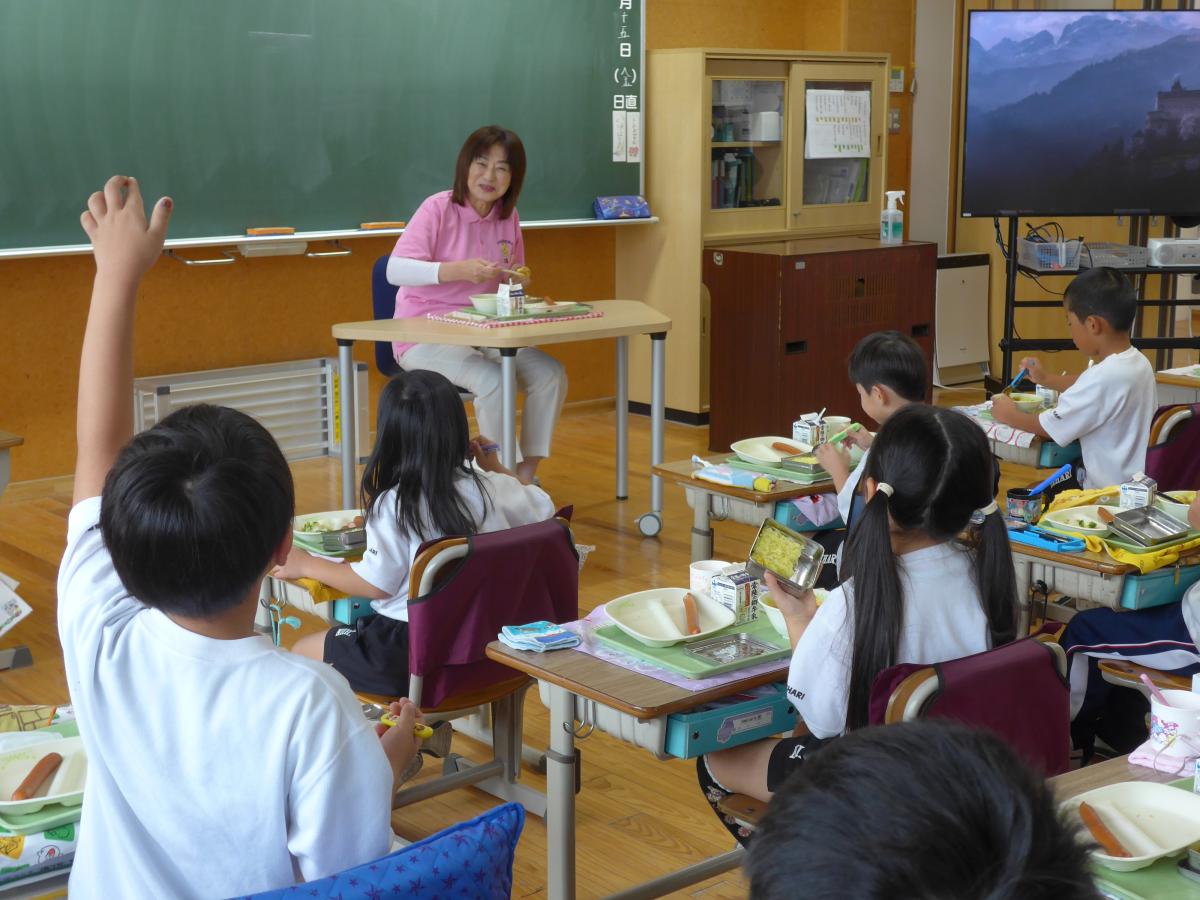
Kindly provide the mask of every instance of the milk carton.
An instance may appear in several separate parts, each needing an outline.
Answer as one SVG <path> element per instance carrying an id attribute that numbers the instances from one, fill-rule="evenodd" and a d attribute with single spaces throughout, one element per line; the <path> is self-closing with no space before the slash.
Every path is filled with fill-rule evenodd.
<path id="1" fill-rule="evenodd" d="M 710 584 L 710 595 L 714 601 L 732 611 L 735 616 L 735 624 L 743 625 L 757 618 L 757 598 L 756 587 L 757 579 L 739 567 L 731 567 L 712 577 Z"/>
<path id="2" fill-rule="evenodd" d="M 826 442 L 828 435 L 827 423 L 816 413 L 804 414 L 792 424 L 792 438 L 796 441 L 814 447 Z"/>
<path id="3" fill-rule="evenodd" d="M 1131 509 L 1152 506 L 1157 490 L 1157 482 L 1139 471 L 1130 481 L 1121 484 L 1119 488 L 1119 506 L 1123 509 Z"/>
<path id="4" fill-rule="evenodd" d="M 525 295 L 521 283 L 500 283 L 497 294 L 497 316 L 509 316 L 522 314 L 525 310 L 524 303 Z"/>

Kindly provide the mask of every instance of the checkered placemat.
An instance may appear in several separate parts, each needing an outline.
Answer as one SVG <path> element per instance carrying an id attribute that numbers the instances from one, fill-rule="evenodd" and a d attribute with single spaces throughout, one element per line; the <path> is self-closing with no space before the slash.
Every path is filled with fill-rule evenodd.
<path id="1" fill-rule="evenodd" d="M 526 319 L 502 321 L 494 320 L 485 320 L 477 321 L 447 314 L 427 313 L 426 318 L 430 320 L 455 325 L 462 325 L 470 327 L 487 329 L 526 325 L 599 318 L 603 316 L 603 311 L 593 311 L 585 313 L 548 317 L 531 317 Z"/>

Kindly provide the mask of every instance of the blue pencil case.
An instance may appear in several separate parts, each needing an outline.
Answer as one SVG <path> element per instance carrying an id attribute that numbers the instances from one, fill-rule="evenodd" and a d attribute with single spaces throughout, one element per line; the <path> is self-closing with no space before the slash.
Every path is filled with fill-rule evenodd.
<path id="1" fill-rule="evenodd" d="M 629 218 L 649 218 L 651 214 L 647 201 L 644 197 L 637 195 L 621 195 L 617 196 L 599 196 L 594 199 L 594 217 L 601 220 L 611 220 Z"/>

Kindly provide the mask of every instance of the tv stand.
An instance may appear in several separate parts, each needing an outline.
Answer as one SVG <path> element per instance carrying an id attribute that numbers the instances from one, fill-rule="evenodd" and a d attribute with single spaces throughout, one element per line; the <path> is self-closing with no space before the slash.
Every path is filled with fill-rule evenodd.
<path id="1" fill-rule="evenodd" d="M 1194 267 L 1148 267 L 1124 268 L 1119 270 L 1131 278 L 1137 292 L 1138 312 L 1133 329 L 1132 345 L 1140 350 L 1155 350 L 1155 370 L 1167 366 L 1167 354 L 1174 349 L 1200 349 L 1200 337 L 1174 337 L 1174 317 L 1166 314 L 1167 310 L 1179 306 L 1194 306 L 1194 299 L 1174 297 L 1174 276 L 1200 273 L 1200 266 Z M 1016 338 L 1015 321 L 1017 310 L 1023 308 L 1052 308 L 1061 306 L 1061 300 L 1017 300 L 1017 281 L 1020 271 L 1024 270 L 1042 277 L 1074 277 L 1078 271 L 1042 272 L 1021 266 L 1017 260 L 1018 216 L 1008 216 L 1004 324 L 999 346 L 1002 351 L 1002 364 L 999 380 L 986 380 L 985 387 L 989 395 L 1012 381 L 1014 352 L 1024 351 L 1073 349 L 1074 345 L 1069 339 Z M 1149 216 L 1131 217 L 1129 243 L 1144 246 L 1149 235 Z M 1152 308 L 1158 308 L 1156 336 L 1148 337 L 1141 335 L 1144 329 L 1143 312 Z M 1148 299 L 1145 295 L 1149 275 L 1159 275 L 1161 299 Z"/>

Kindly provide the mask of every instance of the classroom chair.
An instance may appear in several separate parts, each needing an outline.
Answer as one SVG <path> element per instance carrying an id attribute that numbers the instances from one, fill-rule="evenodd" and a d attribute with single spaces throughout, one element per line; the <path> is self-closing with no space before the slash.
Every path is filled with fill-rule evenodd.
<path id="1" fill-rule="evenodd" d="M 374 320 L 394 318 L 397 287 L 387 282 L 386 271 L 390 255 L 384 255 L 377 259 L 372 268 L 372 303 Z M 389 378 L 402 371 L 394 357 L 392 343 L 384 341 L 375 341 L 375 363 L 379 372 Z M 464 402 L 474 401 L 474 396 L 472 392 L 460 386 L 455 386 Z"/>
<path id="2" fill-rule="evenodd" d="M 891 667 L 878 674 L 871 689 L 869 725 L 881 725 L 927 717 L 948 717 L 972 726 L 990 729 L 1007 741 L 1028 763 L 1048 777 L 1068 771 L 1070 748 L 1069 689 L 1065 651 L 1048 636 L 1041 635 L 1012 642 L 975 655 L 933 665 L 904 664 Z M 721 801 L 719 809 L 746 827 L 755 828 L 767 806 L 753 797 L 734 794 Z"/>
<path id="3" fill-rule="evenodd" d="M 1034 636 L 1006 644 L 978 654 L 930 666 L 902 665 L 891 667 L 878 675 L 871 690 L 871 724 L 888 724 L 929 716 L 952 718 L 969 725 L 988 728 L 1003 738 L 1031 765 L 1048 777 L 1068 771 L 1070 747 L 1069 689 L 1066 654 L 1050 637 Z"/>
<path id="4" fill-rule="evenodd" d="M 1144 473 L 1157 481 L 1161 490 L 1189 489 L 1200 487 L 1200 404 L 1161 406 L 1156 412 L 1152 423 Z"/>
<path id="5" fill-rule="evenodd" d="M 516 528 L 464 537 L 448 537 L 427 543 L 419 551 L 410 572 L 409 635 L 409 698 L 420 706 L 429 722 L 470 716 L 486 705 L 491 707 L 493 758 L 478 765 L 453 754 L 446 758 L 441 778 L 400 790 L 394 799 L 394 809 L 471 784 L 500 798 L 520 802 L 532 815 L 545 816 L 546 796 L 518 783 L 521 762 L 523 701 L 533 679 L 486 658 L 485 650 L 504 626 L 546 620 L 561 623 L 578 619 L 578 558 L 567 519 L 560 517 Z M 359 694 L 369 702 L 386 703 L 396 698 Z"/>
<path id="6" fill-rule="evenodd" d="M 1191 681 L 1190 677 L 1145 666 L 1122 659 L 1100 659 L 1097 664 L 1104 680 L 1114 685 L 1138 690 L 1149 698 L 1151 692 L 1140 679 L 1140 675 L 1144 673 L 1161 691 L 1169 689 L 1191 691 Z"/>
<path id="7" fill-rule="evenodd" d="M 459 823 L 373 861 L 319 880 L 254 894 L 240 900 L 291 900 L 298 897 L 348 898 L 374 898 L 386 896 L 429 897 L 510 897 L 512 887 L 515 850 L 524 825 L 525 813 L 519 804 L 507 803 L 466 822 Z"/>

